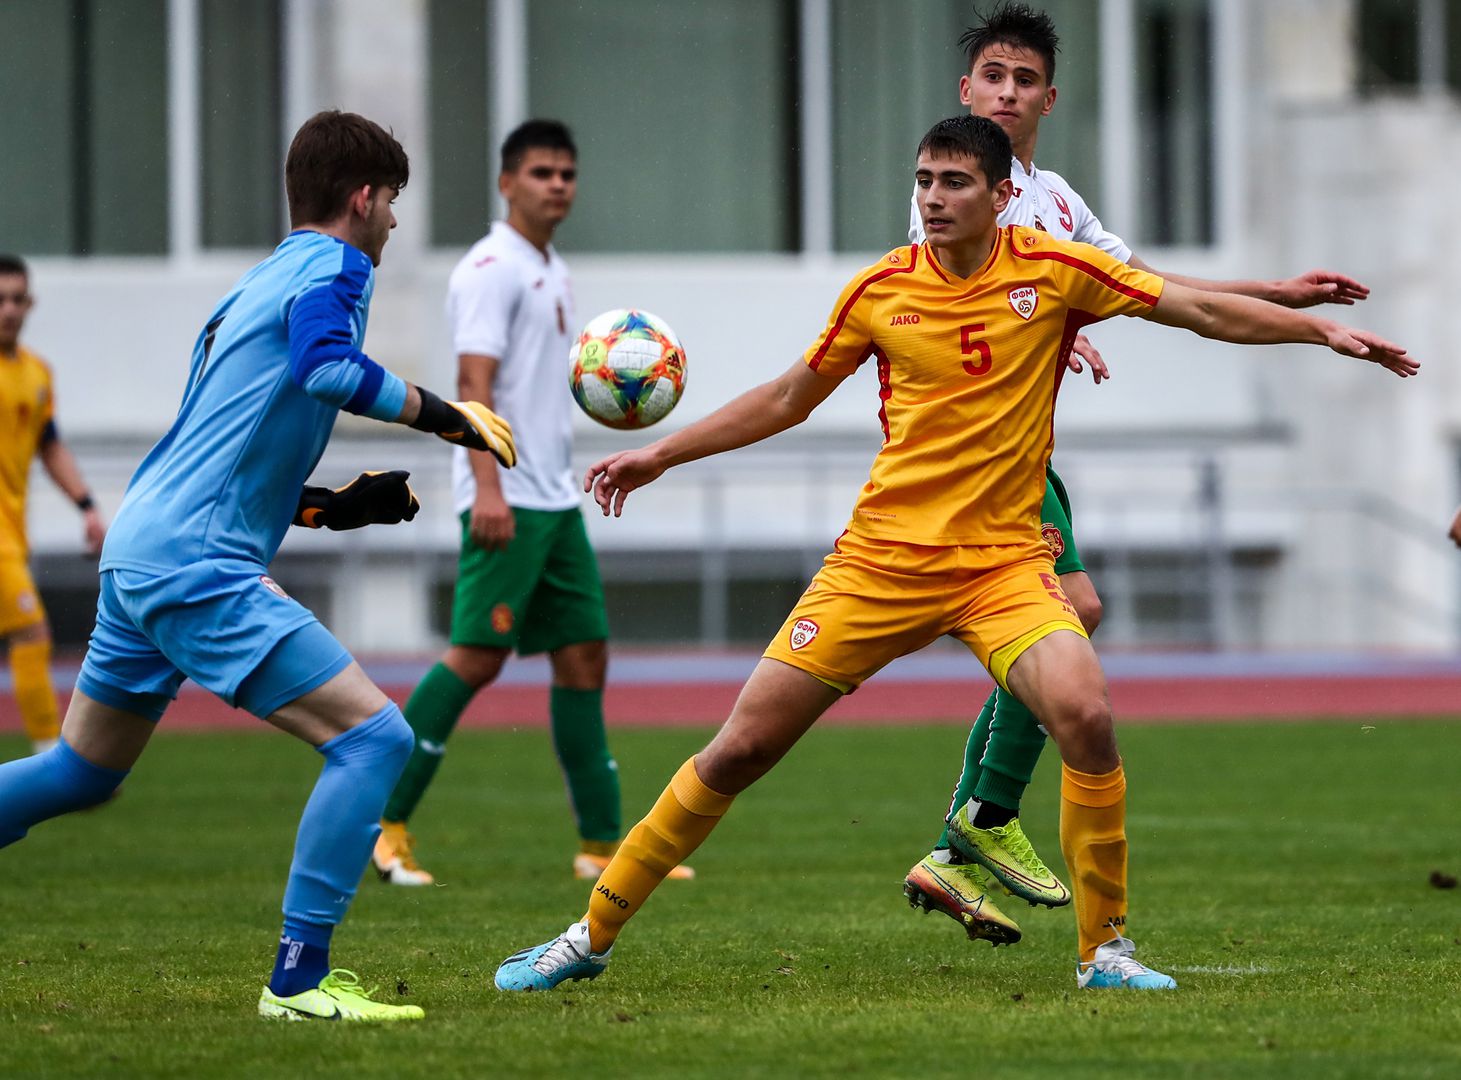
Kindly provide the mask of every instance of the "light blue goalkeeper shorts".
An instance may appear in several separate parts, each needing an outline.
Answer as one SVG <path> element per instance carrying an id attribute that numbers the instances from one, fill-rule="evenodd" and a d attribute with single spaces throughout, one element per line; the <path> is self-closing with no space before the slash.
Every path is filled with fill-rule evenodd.
<path id="1" fill-rule="evenodd" d="M 287 595 L 259 564 L 236 560 L 200 562 L 161 574 L 117 569 L 102 572 L 96 624 L 77 682 L 77 689 L 102 704 L 158 720 L 186 677 L 228 702 L 262 718 L 327 681 L 351 663 L 351 656 L 310 611 Z"/>

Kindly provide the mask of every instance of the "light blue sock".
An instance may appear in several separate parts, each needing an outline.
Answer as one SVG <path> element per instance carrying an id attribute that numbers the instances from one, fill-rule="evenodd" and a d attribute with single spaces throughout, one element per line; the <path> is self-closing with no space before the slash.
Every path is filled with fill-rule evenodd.
<path id="1" fill-rule="evenodd" d="M 380 828 L 379 821 L 386 802 L 413 748 L 415 736 L 396 705 L 391 703 L 363 723 L 318 747 L 326 762 L 302 814 L 283 905 L 286 926 L 301 930 L 301 923 L 330 929 L 341 921 L 352 900 Z"/>
<path id="2" fill-rule="evenodd" d="M 0 848 L 22 839 L 31 827 L 42 821 L 105 801 L 128 774 L 128 770 L 114 770 L 92 764 L 75 752 L 63 739 L 43 753 L 0 764 Z"/>

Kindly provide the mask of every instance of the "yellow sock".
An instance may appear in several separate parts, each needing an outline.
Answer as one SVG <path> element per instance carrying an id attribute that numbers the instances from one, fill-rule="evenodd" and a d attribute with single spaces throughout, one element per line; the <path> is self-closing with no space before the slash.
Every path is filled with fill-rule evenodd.
<path id="1" fill-rule="evenodd" d="M 26 734 L 33 742 L 56 739 L 60 732 L 59 712 L 50 677 L 51 642 L 47 639 L 11 643 L 10 660 L 15 696 Z"/>
<path id="2" fill-rule="evenodd" d="M 681 766 L 648 815 L 630 830 L 594 886 L 586 916 L 592 950 L 600 952 L 610 947 L 629 918 L 633 916 L 667 874 L 697 849 L 727 810 L 733 798 L 710 789 L 699 779 L 692 757 Z"/>
<path id="3" fill-rule="evenodd" d="M 1113 772 L 1097 775 L 1082 773 L 1063 766 L 1060 835 L 1062 850 L 1072 881 L 1081 962 L 1093 961 L 1096 947 L 1125 931 L 1127 914 L 1127 843 L 1125 831 L 1125 776 L 1120 765 Z"/>

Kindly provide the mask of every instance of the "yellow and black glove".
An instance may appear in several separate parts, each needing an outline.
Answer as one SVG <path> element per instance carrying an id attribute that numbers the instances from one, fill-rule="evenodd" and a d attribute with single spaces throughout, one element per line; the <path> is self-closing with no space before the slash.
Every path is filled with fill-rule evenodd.
<path id="1" fill-rule="evenodd" d="M 517 455 L 511 427 L 508 422 L 479 402 L 470 401 L 452 402 L 444 401 L 433 393 L 418 386 L 421 402 L 420 412 L 410 426 L 415 429 L 430 432 L 455 445 L 492 453 L 503 467 L 510 468 L 516 464 Z"/>
<path id="2" fill-rule="evenodd" d="M 410 473 L 403 470 L 365 472 L 341 488 L 307 487 L 303 489 L 293 521 L 294 525 L 310 528 L 325 528 L 335 531 L 353 530 L 373 524 L 393 524 L 413 520 L 420 508 L 420 503 L 407 481 Z"/>

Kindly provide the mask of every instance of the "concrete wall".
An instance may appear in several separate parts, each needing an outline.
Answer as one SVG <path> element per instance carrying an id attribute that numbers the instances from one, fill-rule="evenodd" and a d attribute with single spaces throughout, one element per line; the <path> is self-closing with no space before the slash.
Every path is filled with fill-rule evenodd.
<path id="1" fill-rule="evenodd" d="M 1141 251 L 1160 269 L 1216 277 L 1280 276 L 1318 265 L 1352 272 L 1375 289 L 1364 306 L 1330 312 L 1401 340 L 1427 362 L 1421 379 L 1405 382 L 1316 348 L 1241 349 L 1122 319 L 1092 332 L 1117 374 L 1106 387 L 1068 379 L 1061 399 L 1057 461 L 1071 483 L 1084 547 L 1201 550 L 1214 544 L 1274 552 L 1251 623 L 1221 636 L 1263 645 L 1451 645 L 1457 636 L 1455 563 L 1442 538 L 1455 498 L 1455 436 L 1461 417 L 1448 323 L 1458 275 L 1448 253 L 1453 178 L 1461 161 L 1461 112 L 1451 100 L 1355 100 L 1350 92 L 1353 64 L 1332 4 L 1289 0 L 1253 10 L 1247 80 L 1242 228 L 1214 251 Z M 77 442 L 107 507 L 115 507 L 132 464 L 171 420 L 193 340 L 213 302 L 258 255 L 148 260 L 36 260 L 37 307 L 26 337 L 56 365 L 62 430 Z M 665 426 L 687 423 L 787 366 L 821 327 L 842 283 L 867 257 L 575 257 L 569 252 L 581 317 L 615 306 L 644 306 L 671 321 L 686 343 L 690 369 L 687 396 Z M 846 384 L 801 431 L 750 453 L 686 468 L 635 499 L 623 521 L 592 523 L 595 540 L 607 553 L 724 545 L 822 550 L 841 526 L 877 441 L 875 385 L 867 372 Z M 420 582 L 453 547 L 444 452 L 414 436 L 346 417 L 324 471 L 335 480 L 360 467 L 407 461 L 430 500 L 428 520 L 405 532 L 292 540 L 287 550 L 348 555 L 373 567 L 365 590 L 353 590 L 341 635 L 356 646 L 418 648 L 428 644 Z M 416 163 L 425 163 L 421 7 L 374 0 L 370 35 L 325 4 L 311 25 L 325 57 L 315 104 L 346 103 L 396 125 Z M 441 310 L 445 279 L 457 253 L 428 250 L 419 166 L 379 276 L 367 349 L 395 371 L 441 390 L 452 386 L 452 365 Z M 60 553 L 74 544 L 74 520 L 41 481 L 33 512 L 37 550 Z M 581 458 L 649 437 L 605 432 L 583 421 Z M 1207 462 L 1222 480 L 1222 513 L 1204 510 L 1199 483 Z M 1253 75 L 1283 71 L 1271 84 Z"/>

